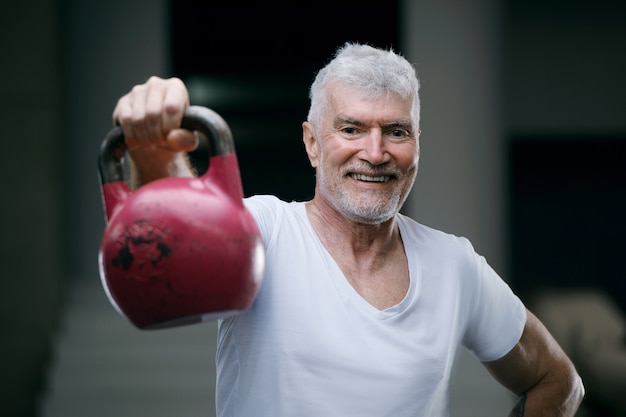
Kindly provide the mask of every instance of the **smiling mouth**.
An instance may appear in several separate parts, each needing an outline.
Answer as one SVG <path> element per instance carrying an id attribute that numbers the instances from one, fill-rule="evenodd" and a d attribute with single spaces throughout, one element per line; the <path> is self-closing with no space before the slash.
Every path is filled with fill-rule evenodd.
<path id="1" fill-rule="evenodd" d="M 391 175 L 371 176 L 361 174 L 353 173 L 352 173 L 350 174 L 349 174 L 352 178 L 359 181 L 370 182 L 379 183 L 383 183 L 387 182 L 391 179 Z"/>

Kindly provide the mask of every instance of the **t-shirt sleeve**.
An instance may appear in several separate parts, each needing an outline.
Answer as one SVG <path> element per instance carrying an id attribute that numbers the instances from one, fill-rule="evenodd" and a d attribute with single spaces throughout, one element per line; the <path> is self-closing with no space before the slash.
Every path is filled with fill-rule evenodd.
<path id="1" fill-rule="evenodd" d="M 489 266 L 484 257 L 477 254 L 471 248 L 471 253 L 474 258 L 476 277 L 468 291 L 472 294 L 466 331 L 463 340 L 463 345 L 479 360 L 484 362 L 496 360 L 507 354 L 520 339 L 526 322 L 526 309 L 522 302 L 513 292 L 508 284 Z"/>
<path id="2" fill-rule="evenodd" d="M 282 207 L 278 198 L 270 195 L 258 195 L 245 198 L 244 201 L 245 208 L 249 211 L 256 222 L 266 247 L 273 236 L 277 220 L 280 215 Z"/>

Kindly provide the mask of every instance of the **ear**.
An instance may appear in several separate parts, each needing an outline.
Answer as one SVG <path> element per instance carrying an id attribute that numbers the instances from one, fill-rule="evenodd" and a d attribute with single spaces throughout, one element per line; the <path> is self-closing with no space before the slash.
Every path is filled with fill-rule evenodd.
<path id="1" fill-rule="evenodd" d="M 312 167 L 317 168 L 319 161 L 319 152 L 320 150 L 318 142 L 315 137 L 314 132 L 313 126 L 308 122 L 303 122 L 302 126 L 303 142 L 310 162 Z"/>

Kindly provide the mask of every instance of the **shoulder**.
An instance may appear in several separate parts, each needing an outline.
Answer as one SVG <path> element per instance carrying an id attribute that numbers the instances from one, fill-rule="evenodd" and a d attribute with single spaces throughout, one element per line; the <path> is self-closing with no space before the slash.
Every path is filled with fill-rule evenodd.
<path id="1" fill-rule="evenodd" d="M 443 256 L 462 255 L 476 255 L 472 243 L 465 237 L 456 235 L 433 228 L 422 224 L 405 215 L 399 214 L 397 217 L 403 241 L 412 248 L 419 249 L 421 253 L 433 251 L 435 253 L 439 253 Z"/>
<path id="2" fill-rule="evenodd" d="M 495 281 L 498 286 L 501 279 L 489 265 L 484 256 L 477 253 L 470 240 L 465 237 L 452 234 L 423 225 L 405 216 L 400 216 L 399 225 L 407 256 L 418 261 L 422 270 L 434 274 L 455 284 L 466 294 L 472 298 L 487 285 L 492 285 Z"/>
<path id="3" fill-rule="evenodd" d="M 256 195 L 244 198 L 244 203 L 247 209 L 251 211 L 254 215 L 257 213 L 261 213 L 265 211 L 269 211 L 272 212 L 282 207 L 287 203 L 281 200 L 277 197 L 272 195 Z"/>
<path id="4" fill-rule="evenodd" d="M 277 225 L 281 224 L 286 218 L 290 217 L 297 216 L 301 207 L 305 203 L 295 202 L 286 202 L 273 195 L 255 195 L 244 199 L 244 204 L 247 209 L 255 220 L 262 234 L 266 240 L 266 244 L 269 237 L 273 235 Z"/>

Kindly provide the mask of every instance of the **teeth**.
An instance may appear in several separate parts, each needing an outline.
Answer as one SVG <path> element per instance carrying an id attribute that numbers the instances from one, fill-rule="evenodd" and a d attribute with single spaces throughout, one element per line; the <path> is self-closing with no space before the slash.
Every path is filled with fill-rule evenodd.
<path id="1" fill-rule="evenodd" d="M 357 180 L 369 182 L 385 182 L 389 180 L 390 176 L 387 175 L 383 176 L 369 176 L 361 174 L 357 174 L 355 173 L 350 175 Z"/>

